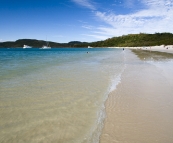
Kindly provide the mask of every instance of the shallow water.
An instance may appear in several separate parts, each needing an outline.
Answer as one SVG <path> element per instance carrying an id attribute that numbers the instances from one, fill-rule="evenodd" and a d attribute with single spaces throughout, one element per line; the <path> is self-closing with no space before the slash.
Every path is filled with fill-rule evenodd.
<path id="1" fill-rule="evenodd" d="M 104 103 L 110 91 L 113 91 L 118 83 L 121 79 L 121 75 L 125 67 L 124 64 L 124 52 L 119 49 L 52 49 L 48 50 L 32 49 L 19 49 L 0 49 L 0 142 L 4 143 L 8 142 L 12 142 L 16 143 L 21 142 L 39 142 L 80 143 L 84 142 L 95 143 L 99 142 L 99 136 L 101 132 L 105 115 L 104 108 Z"/>

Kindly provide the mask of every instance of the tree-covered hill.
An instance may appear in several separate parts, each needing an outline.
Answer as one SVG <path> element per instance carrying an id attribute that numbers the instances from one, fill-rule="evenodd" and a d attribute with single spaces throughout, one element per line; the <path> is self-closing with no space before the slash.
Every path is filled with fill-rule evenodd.
<path id="1" fill-rule="evenodd" d="M 28 45 L 34 47 L 41 47 L 46 44 L 46 41 L 31 39 L 20 39 L 18 40 L 17 40 L 13 42 L 9 41 L 11 42 L 4 42 L 0 43 L 0 47 L 5 47 L 3 48 L 8 47 L 23 47 L 23 45 Z M 59 43 L 50 42 L 51 45 L 52 43 L 52 46 L 57 45 L 55 46 L 59 46 Z"/>
<path id="2" fill-rule="evenodd" d="M 47 41 L 32 39 L 21 39 L 17 40 L 13 42 L 12 41 L 6 42 L 1 42 L 0 45 L 1 48 L 5 48 L 9 47 L 8 48 L 12 47 L 16 48 L 14 47 L 23 47 L 23 45 L 27 45 L 38 48 L 43 46 L 44 45 L 48 44 L 45 42 Z M 49 45 L 52 47 L 73 47 L 77 45 L 81 44 L 83 43 L 78 41 L 74 41 L 67 43 L 59 43 L 48 41 Z"/>
<path id="3" fill-rule="evenodd" d="M 122 35 L 124 36 L 110 38 L 103 41 L 92 42 L 90 43 L 88 42 L 72 41 L 68 43 L 62 43 L 50 42 L 49 40 L 49 45 L 52 47 L 89 47 L 87 46 L 96 47 L 128 47 L 147 46 L 166 45 L 173 45 L 173 34 L 171 33 L 159 33 L 151 34 L 139 33 L 141 34 L 136 34 Z M 0 47 L 23 47 L 23 45 L 28 45 L 34 47 L 41 47 L 44 45 L 46 45 L 46 41 L 41 40 L 29 39 L 19 39 L 19 40 L 12 42 L 2 42 L 0 43 Z"/>
<path id="4" fill-rule="evenodd" d="M 141 34 L 136 34 L 122 35 L 124 36 L 110 38 L 103 41 L 100 41 L 78 45 L 79 46 L 88 47 L 86 46 L 99 47 L 131 47 L 144 46 L 148 46 L 165 45 L 173 45 L 173 34 L 169 33 L 159 33 L 151 34 L 139 33 Z"/>

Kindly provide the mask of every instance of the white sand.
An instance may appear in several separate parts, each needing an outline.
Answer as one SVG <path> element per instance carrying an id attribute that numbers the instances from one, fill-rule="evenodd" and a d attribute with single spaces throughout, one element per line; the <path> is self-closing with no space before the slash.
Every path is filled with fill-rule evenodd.
<path id="1" fill-rule="evenodd" d="M 130 49 L 139 49 L 151 51 L 165 52 L 168 53 L 173 53 L 173 45 L 165 45 L 167 46 L 163 45 L 159 45 L 161 46 L 150 46 L 136 47 L 107 47 L 110 48 L 119 48 L 124 49 L 122 48 L 127 49 L 125 48 Z"/>
<path id="2" fill-rule="evenodd" d="M 137 47 L 123 47 L 126 48 L 135 49 L 139 49 L 151 51 L 165 52 L 168 53 L 173 53 L 173 45 L 169 45 L 165 46 L 166 45 L 161 45 L 159 46 L 151 46 Z"/>

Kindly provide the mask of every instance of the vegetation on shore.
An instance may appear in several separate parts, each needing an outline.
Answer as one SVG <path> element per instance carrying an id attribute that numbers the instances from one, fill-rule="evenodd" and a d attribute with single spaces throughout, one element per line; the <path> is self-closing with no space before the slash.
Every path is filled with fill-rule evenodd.
<path id="1" fill-rule="evenodd" d="M 20 39 L 13 42 L 11 41 L 5 42 L 0 42 L 0 48 L 8 48 L 15 47 L 13 48 L 23 47 L 24 45 L 28 45 L 36 48 L 43 47 L 41 46 L 46 45 L 46 41 L 33 39 Z M 68 43 L 59 43 L 48 41 L 50 46 L 53 47 L 74 47 L 74 45 L 84 44 L 84 43 L 77 41 L 72 41 Z"/>
<path id="2" fill-rule="evenodd" d="M 165 45 L 173 45 L 173 34 L 171 33 L 159 33 L 151 34 L 139 33 L 141 34 L 136 34 L 122 35 L 124 36 L 110 38 L 102 41 L 92 42 L 91 43 L 87 42 L 74 41 L 67 43 L 63 43 L 49 42 L 50 46 L 53 47 L 89 47 L 87 46 L 96 47 L 131 47 L 146 46 Z M 31 39 L 21 39 L 14 42 L 2 42 L 0 43 L 0 47 L 23 47 L 23 45 L 28 45 L 34 47 L 41 47 L 46 44 L 46 41 Z"/>
<path id="3" fill-rule="evenodd" d="M 148 46 L 165 45 L 173 45 L 173 34 L 169 33 L 159 33 L 151 34 L 139 33 L 141 34 L 136 34 L 122 35 L 124 36 L 110 38 L 103 41 L 99 41 L 90 43 L 88 43 L 88 45 L 77 45 L 80 47 L 81 46 L 85 46 L 98 47 L 131 47 Z"/>

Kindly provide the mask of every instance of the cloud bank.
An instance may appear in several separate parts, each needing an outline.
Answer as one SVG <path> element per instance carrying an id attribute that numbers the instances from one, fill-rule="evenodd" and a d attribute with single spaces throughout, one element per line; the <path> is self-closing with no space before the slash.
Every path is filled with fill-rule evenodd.
<path id="1" fill-rule="evenodd" d="M 142 0 L 140 1 L 144 8 L 142 9 L 137 9 L 139 10 L 133 13 L 123 14 L 121 14 L 117 15 L 116 13 L 104 11 L 100 11 L 96 9 L 95 8 L 94 5 L 91 5 L 91 0 L 90 2 L 86 0 L 72 0 L 79 4 L 86 7 L 91 9 L 95 9 L 94 14 L 97 20 L 99 19 L 99 20 L 103 22 L 106 26 L 100 26 L 93 28 L 92 29 L 90 36 L 101 39 L 107 37 L 107 38 L 115 36 L 119 36 L 128 34 L 141 33 L 139 32 L 146 33 L 165 32 L 169 32 L 173 33 L 173 0 Z M 129 7 L 134 7 L 135 2 L 133 1 L 135 0 L 126 0 L 125 4 Z M 85 28 L 87 27 L 82 26 Z"/>

